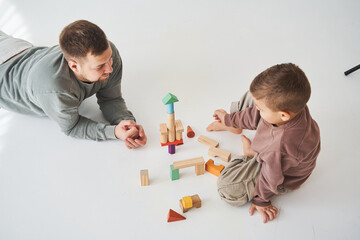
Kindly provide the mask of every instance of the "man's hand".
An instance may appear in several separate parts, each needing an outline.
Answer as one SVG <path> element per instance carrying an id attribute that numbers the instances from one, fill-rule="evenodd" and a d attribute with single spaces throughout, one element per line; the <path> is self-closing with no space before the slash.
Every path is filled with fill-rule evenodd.
<path id="1" fill-rule="evenodd" d="M 115 128 L 115 137 L 124 141 L 127 148 L 132 149 L 140 147 L 145 145 L 147 140 L 143 127 L 130 120 L 122 120 Z"/>
<path id="2" fill-rule="evenodd" d="M 215 119 L 216 120 L 221 123 L 225 124 L 224 120 L 225 116 L 228 113 L 223 109 L 218 109 L 217 111 L 216 109 L 213 115 L 213 116 Z"/>
<path id="3" fill-rule="evenodd" d="M 250 208 L 249 211 L 251 217 L 256 209 L 263 217 L 263 221 L 265 224 L 268 220 L 270 221 L 276 218 L 278 213 L 278 209 L 274 206 L 271 204 L 267 206 L 261 207 L 262 206 L 258 206 L 252 203 Z"/>

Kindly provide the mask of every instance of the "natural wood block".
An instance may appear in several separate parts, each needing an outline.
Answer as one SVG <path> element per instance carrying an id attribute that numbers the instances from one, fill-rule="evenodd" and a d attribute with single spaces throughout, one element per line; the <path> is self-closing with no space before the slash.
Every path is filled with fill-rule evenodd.
<path id="1" fill-rule="evenodd" d="M 231 153 L 219 148 L 211 147 L 210 146 L 208 153 L 209 156 L 215 157 L 219 157 L 224 161 L 229 162 L 231 157 Z"/>
<path id="2" fill-rule="evenodd" d="M 202 135 L 198 137 L 198 141 L 201 143 L 205 144 L 211 147 L 216 147 L 220 144 L 218 142 L 212 139 Z"/>
<path id="3" fill-rule="evenodd" d="M 160 142 L 164 144 L 167 143 L 168 139 L 167 138 L 168 136 L 167 127 L 165 123 L 161 123 L 163 124 L 160 124 Z"/>
<path id="4" fill-rule="evenodd" d="M 203 175 L 205 171 L 204 164 L 200 164 L 202 165 L 195 165 L 195 169 L 196 175 Z"/>
<path id="5" fill-rule="evenodd" d="M 215 165 L 213 160 L 211 159 L 210 159 L 206 162 L 205 166 L 205 170 L 211 173 L 216 176 L 219 176 L 221 172 L 224 168 L 226 166 L 222 165 Z"/>
<path id="6" fill-rule="evenodd" d="M 181 120 L 175 120 L 175 128 L 177 132 L 180 131 L 180 132 L 184 132 L 184 130 Z"/>
<path id="7" fill-rule="evenodd" d="M 149 184 L 149 178 L 148 171 L 149 170 L 145 169 L 140 171 L 141 181 L 141 186 L 148 186 Z"/>
<path id="8" fill-rule="evenodd" d="M 205 162 L 203 157 L 200 157 L 196 158 L 189 159 L 178 161 L 173 162 L 174 169 L 178 169 L 185 168 L 198 165 L 204 165 Z"/>
<path id="9" fill-rule="evenodd" d="M 168 134 L 168 138 L 169 142 L 171 142 L 175 141 L 175 114 L 173 113 L 171 114 L 167 114 L 167 122 Z"/>
<path id="10" fill-rule="evenodd" d="M 201 206 L 201 202 L 200 198 L 198 194 L 194 195 L 191 196 L 193 202 L 193 206 L 197 208 L 200 208 Z"/>

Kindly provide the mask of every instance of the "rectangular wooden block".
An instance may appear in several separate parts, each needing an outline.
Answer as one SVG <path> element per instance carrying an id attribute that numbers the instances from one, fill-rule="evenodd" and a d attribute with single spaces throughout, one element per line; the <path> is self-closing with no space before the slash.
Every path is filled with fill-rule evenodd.
<path id="1" fill-rule="evenodd" d="M 200 157 L 196 158 L 190 159 L 178 161 L 173 162 L 174 169 L 178 169 L 185 168 L 198 165 L 204 165 L 205 163 L 204 159 L 203 157 Z"/>
<path id="2" fill-rule="evenodd" d="M 218 147 L 219 143 L 216 141 L 212 139 L 202 135 L 198 137 L 198 141 L 201 143 L 205 144 L 211 147 Z"/>
<path id="3" fill-rule="evenodd" d="M 149 170 L 145 169 L 140 171 L 141 181 L 141 186 L 148 186 L 149 184 L 149 178 L 148 171 Z"/>
<path id="4" fill-rule="evenodd" d="M 224 161 L 229 162 L 231 157 L 231 153 L 219 148 L 210 147 L 208 153 L 209 156 L 215 157 L 219 157 Z"/>
<path id="5" fill-rule="evenodd" d="M 167 127 L 165 123 L 161 123 L 163 124 L 160 124 L 160 142 L 164 144 L 167 143 L 168 139 L 167 137 L 168 137 Z"/>
<path id="6" fill-rule="evenodd" d="M 175 126 L 176 132 L 181 131 L 179 132 L 184 132 L 184 130 L 181 120 L 175 120 Z"/>

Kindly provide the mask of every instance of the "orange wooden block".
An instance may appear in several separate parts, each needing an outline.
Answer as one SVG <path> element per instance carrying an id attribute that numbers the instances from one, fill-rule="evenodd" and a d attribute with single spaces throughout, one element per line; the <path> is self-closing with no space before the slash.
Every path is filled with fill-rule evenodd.
<path id="1" fill-rule="evenodd" d="M 187 126 L 187 135 L 189 138 L 193 138 L 195 135 L 195 134 L 191 127 L 189 126 Z"/>
<path id="2" fill-rule="evenodd" d="M 167 222 L 171 222 L 176 221 L 185 220 L 186 218 L 178 213 L 176 212 L 171 209 L 170 208 L 168 215 Z"/>
<path id="3" fill-rule="evenodd" d="M 215 165 L 213 160 L 211 159 L 210 159 L 206 162 L 205 166 L 205 170 L 211 173 L 216 176 L 219 176 L 221 172 L 224 168 L 226 166 L 222 165 Z"/>

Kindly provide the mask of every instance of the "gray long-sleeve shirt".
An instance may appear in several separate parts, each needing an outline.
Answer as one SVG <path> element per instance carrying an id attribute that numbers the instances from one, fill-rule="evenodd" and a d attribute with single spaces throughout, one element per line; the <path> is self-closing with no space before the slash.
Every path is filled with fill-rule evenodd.
<path id="1" fill-rule="evenodd" d="M 110 75 L 109 79 L 104 83 L 97 82 L 91 83 L 86 83 L 77 79 L 67 63 L 59 46 L 58 45 L 50 48 L 44 47 L 33 47 L 29 49 L 0 66 L 0 107 L 6 109 L 20 113 L 41 116 L 47 116 L 51 119 L 57 122 L 63 132 L 68 135 L 79 138 L 98 140 L 116 139 L 114 131 L 115 125 L 124 120 L 136 120 L 127 107 L 121 93 L 122 62 L 118 51 L 114 45 L 110 42 L 113 53 L 113 71 Z M 95 94 L 96 94 L 100 108 L 105 118 L 111 124 L 96 122 L 78 114 L 78 109 L 82 101 Z"/>
<path id="2" fill-rule="evenodd" d="M 291 120 L 284 125 L 274 126 L 261 118 L 259 111 L 253 106 L 242 111 L 225 115 L 225 124 L 232 127 L 245 129 L 256 130 L 256 134 L 251 147 L 257 154 L 257 161 L 262 164 L 258 180 L 255 186 L 253 198 L 253 204 L 260 206 L 265 206 L 270 204 L 270 200 L 274 195 L 278 194 L 278 186 L 282 184 L 285 189 L 294 190 L 298 188 L 305 182 L 312 172 L 315 167 L 317 157 L 320 151 L 320 131 L 316 121 L 312 119 L 309 110 L 307 106 L 301 111 Z"/>

